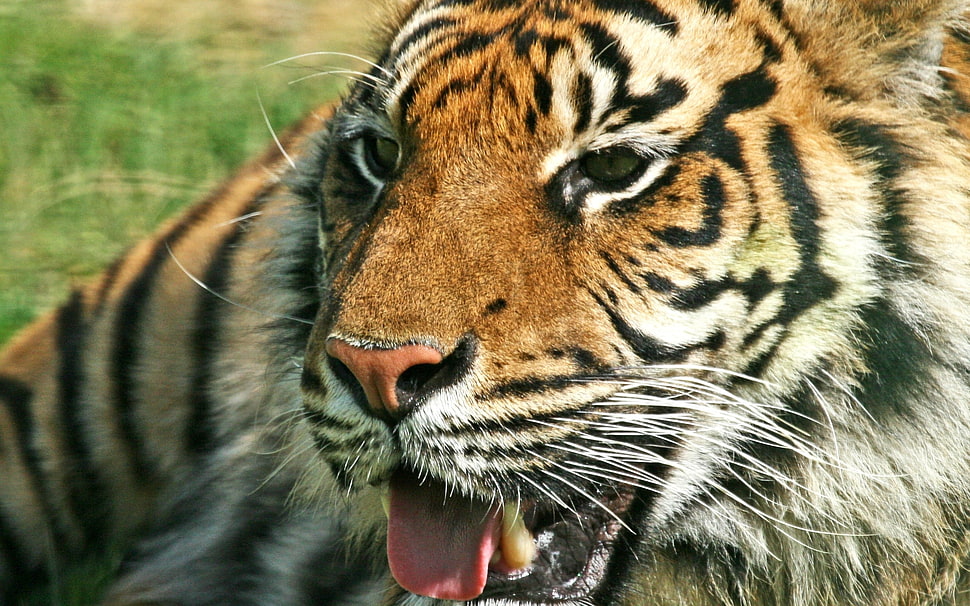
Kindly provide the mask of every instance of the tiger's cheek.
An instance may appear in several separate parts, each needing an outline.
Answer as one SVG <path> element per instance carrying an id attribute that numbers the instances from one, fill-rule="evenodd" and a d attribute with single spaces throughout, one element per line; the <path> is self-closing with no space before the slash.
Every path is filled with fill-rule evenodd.
<path id="1" fill-rule="evenodd" d="M 603 312 L 598 320 L 623 336 L 630 346 L 623 357 L 654 363 L 683 362 L 710 364 L 734 368 L 732 360 L 744 346 L 741 329 L 776 287 L 772 274 L 774 270 L 755 260 L 759 229 L 774 229 L 775 235 L 785 237 L 783 226 L 772 227 L 762 220 L 758 203 L 743 176 L 721 163 L 698 153 L 686 155 L 668 170 L 657 186 L 639 199 L 616 202 L 599 215 L 591 218 L 581 246 L 577 247 L 575 264 L 584 267 L 584 282 L 595 303 Z M 795 252 L 780 245 L 775 253 L 790 255 Z"/>

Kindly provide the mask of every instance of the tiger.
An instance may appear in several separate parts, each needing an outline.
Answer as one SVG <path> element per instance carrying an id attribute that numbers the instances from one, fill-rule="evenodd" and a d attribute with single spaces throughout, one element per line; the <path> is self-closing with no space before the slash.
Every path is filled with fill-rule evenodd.
<path id="1" fill-rule="evenodd" d="M 313 110 L 267 151 L 15 337 L 0 356 L 0 595 L 5 605 L 79 558 L 118 546 L 125 554 L 102 601 L 105 605 L 662 606 L 954 606 L 970 603 L 970 33 L 970 1 L 931 0 L 391 0 L 370 62 L 338 103 Z"/>

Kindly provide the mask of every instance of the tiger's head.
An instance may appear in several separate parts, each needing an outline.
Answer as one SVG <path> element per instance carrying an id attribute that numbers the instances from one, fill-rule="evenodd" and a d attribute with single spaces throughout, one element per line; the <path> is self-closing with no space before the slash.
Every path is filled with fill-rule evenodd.
<path id="1" fill-rule="evenodd" d="M 968 398 L 964 371 L 944 362 L 966 350 L 967 298 L 950 284 L 966 278 L 967 253 L 951 250 L 967 232 L 966 149 L 950 120 L 955 106 L 939 69 L 944 37 L 959 10 L 956 2 L 835 2 L 732 0 L 425 0 L 403 7 L 382 54 L 333 117 L 317 162 L 322 298 L 303 369 L 304 413 L 319 454 L 345 494 L 388 493 L 387 550 L 390 570 L 402 589 L 393 604 L 510 604 L 781 603 L 899 603 L 903 594 L 935 590 L 929 566 L 961 517 L 939 503 L 968 501 L 953 463 L 923 482 L 916 470 L 943 456 L 930 446 L 914 457 L 915 445 L 944 426 L 929 394 Z M 918 488 L 927 489 L 926 503 L 913 503 Z M 871 503 L 882 488 L 888 503 Z M 372 521 L 382 539 L 385 521 Z"/>

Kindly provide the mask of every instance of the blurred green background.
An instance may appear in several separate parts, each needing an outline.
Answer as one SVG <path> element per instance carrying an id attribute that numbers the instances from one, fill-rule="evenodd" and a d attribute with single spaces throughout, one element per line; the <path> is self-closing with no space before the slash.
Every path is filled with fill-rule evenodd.
<path id="1" fill-rule="evenodd" d="M 91 277 L 134 241 L 227 176 L 237 166 L 272 140 L 260 109 L 260 98 L 271 123 L 281 129 L 316 104 L 335 98 L 346 86 L 346 77 L 321 74 L 332 67 L 363 67 L 358 61 L 332 56 L 309 56 L 266 67 L 270 63 L 317 51 L 342 51 L 368 56 L 366 27 L 376 12 L 371 2 L 355 0 L 0 0 L 0 343 L 39 312 L 61 301 L 71 284 Z"/>
<path id="2" fill-rule="evenodd" d="M 0 0 L 0 344 L 41 311 L 62 301 L 71 285 L 88 280 L 121 252 L 181 208 L 201 196 L 272 140 L 262 113 L 260 100 L 270 123 L 280 130 L 312 107 L 337 97 L 347 84 L 346 77 L 323 74 L 335 68 L 364 68 L 361 62 L 333 56 L 296 56 L 328 50 L 368 56 L 366 28 L 376 13 L 373 2 L 355 0 Z M 94 603 L 113 567 L 109 561 L 83 563 L 78 570 L 66 571 L 24 604 L 68 606 Z"/>

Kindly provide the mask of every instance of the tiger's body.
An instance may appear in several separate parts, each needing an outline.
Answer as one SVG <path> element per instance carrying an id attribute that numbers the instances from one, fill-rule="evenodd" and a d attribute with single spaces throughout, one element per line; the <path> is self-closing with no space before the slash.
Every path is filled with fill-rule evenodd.
<path id="1" fill-rule="evenodd" d="M 108 604 L 382 604 L 386 606 L 669 605 L 924 606 L 970 604 L 970 134 L 965 3 L 953 1 L 663 0 L 424 0 L 396 6 L 378 62 L 335 110 L 319 109 L 266 154 L 15 339 L 0 357 L 0 581 L 6 604 L 49 566 L 115 543 L 134 543 L 107 598 Z"/>

